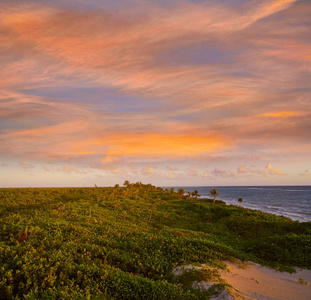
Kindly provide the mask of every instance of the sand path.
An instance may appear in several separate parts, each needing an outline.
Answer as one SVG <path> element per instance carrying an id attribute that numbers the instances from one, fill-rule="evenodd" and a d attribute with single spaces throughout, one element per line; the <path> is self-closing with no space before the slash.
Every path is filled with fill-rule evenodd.
<path id="1" fill-rule="evenodd" d="M 270 268 L 261 266 L 255 263 L 239 264 L 235 264 L 228 262 L 227 263 L 229 267 L 229 272 L 221 270 L 219 272 L 222 279 L 239 291 L 240 295 L 238 294 L 234 295 L 233 299 L 243 299 L 247 300 L 251 299 L 270 300 L 311 300 L 311 270 L 297 270 L 297 273 L 292 274 L 285 272 L 280 272 Z M 221 294 L 217 299 L 231 299 L 233 298 L 225 294 Z"/>

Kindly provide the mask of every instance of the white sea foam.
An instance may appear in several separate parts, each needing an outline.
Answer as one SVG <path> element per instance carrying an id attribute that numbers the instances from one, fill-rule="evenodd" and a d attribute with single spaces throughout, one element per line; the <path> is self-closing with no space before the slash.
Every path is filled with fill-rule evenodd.
<path id="1" fill-rule="evenodd" d="M 211 189 L 216 188 L 221 195 L 216 197 L 217 200 L 222 200 L 229 205 L 239 205 L 238 201 L 239 197 L 243 199 L 242 205 L 243 207 L 275 214 L 291 218 L 292 220 L 307 221 L 311 221 L 311 186 L 249 186 L 251 187 L 243 186 L 230 186 L 216 187 L 208 186 L 202 187 L 181 187 L 188 191 L 198 190 L 199 194 L 202 194 L 201 198 L 212 198 L 209 193 Z"/>

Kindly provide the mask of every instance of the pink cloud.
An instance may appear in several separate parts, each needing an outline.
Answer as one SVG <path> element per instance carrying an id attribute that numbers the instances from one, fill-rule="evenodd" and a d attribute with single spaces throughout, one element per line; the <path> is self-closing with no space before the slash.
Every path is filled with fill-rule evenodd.
<path id="1" fill-rule="evenodd" d="M 180 1 L 165 3 L 142 1 L 126 10 L 117 8 L 87 11 L 63 8 L 59 5 L 48 6 L 41 3 L 3 4 L 0 11 L 1 47 L 0 64 L 0 114 L 1 120 L 0 151 L 4 158 L 13 157 L 20 160 L 31 161 L 52 159 L 63 163 L 87 160 L 99 169 L 115 174 L 120 174 L 127 169 L 130 174 L 139 174 L 142 169 L 145 175 L 174 178 L 180 176 L 227 178 L 274 175 L 286 175 L 280 168 L 274 169 L 268 164 L 266 170 L 246 166 L 253 160 L 272 161 L 278 156 L 285 163 L 288 156 L 310 161 L 310 132 L 309 85 L 310 57 L 309 26 L 310 4 L 292 0 L 266 1 L 251 1 L 231 8 L 223 2 L 198 2 Z M 31 90 L 47 91 L 64 87 L 77 88 L 86 87 L 108 89 L 112 91 L 101 96 L 95 104 L 90 103 L 91 93 L 72 102 L 58 96 L 35 96 Z M 145 164 L 168 161 L 172 168 L 161 173 L 141 166 L 121 167 L 138 161 Z M 220 166 L 213 165 L 210 172 L 191 167 L 193 161 L 217 161 Z M 220 162 L 226 156 L 226 162 L 236 162 L 240 164 L 234 173 L 236 165 Z M 74 173 L 69 166 L 61 171 Z M 125 100 L 118 100 L 121 94 Z"/>
<path id="2" fill-rule="evenodd" d="M 242 173 L 243 174 L 251 172 L 250 169 L 246 168 L 245 167 L 243 164 L 241 165 L 239 165 L 237 171 L 237 173 Z"/>
<path id="3" fill-rule="evenodd" d="M 22 162 L 19 162 L 19 165 L 25 170 L 33 169 L 34 167 L 32 164 L 24 162 L 20 161 Z"/>
<path id="4" fill-rule="evenodd" d="M 154 173 L 155 172 L 153 167 L 149 166 L 146 166 L 146 165 L 142 168 L 141 173 L 141 174 L 145 176 L 147 175 L 150 176 L 148 175 L 153 175 Z"/>
<path id="5" fill-rule="evenodd" d="M 63 172 L 67 174 L 86 174 L 88 173 L 84 170 L 80 170 L 76 168 L 70 166 L 64 165 L 66 166 L 63 166 L 59 168 L 57 168 L 58 171 Z"/>
<path id="6" fill-rule="evenodd" d="M 216 177 L 225 178 L 235 178 L 239 176 L 237 173 L 231 170 L 226 170 L 215 168 L 212 172 L 211 170 L 211 174 Z"/>

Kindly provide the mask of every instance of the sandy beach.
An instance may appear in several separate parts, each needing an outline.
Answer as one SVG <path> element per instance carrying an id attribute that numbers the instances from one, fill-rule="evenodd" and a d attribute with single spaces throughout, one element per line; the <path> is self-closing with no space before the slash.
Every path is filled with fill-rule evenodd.
<path id="1" fill-rule="evenodd" d="M 215 283 L 220 282 L 226 283 L 233 287 L 226 290 L 217 297 L 211 298 L 215 300 L 230 300 L 234 299 L 255 300 L 311 300 L 311 270 L 303 270 L 297 269 L 297 272 L 292 274 L 287 272 L 282 272 L 250 262 L 246 263 L 237 263 L 225 262 L 228 266 L 228 270 L 219 270 L 220 280 L 213 282 Z M 194 286 L 201 288 L 208 289 L 213 283 L 209 282 L 201 282 L 199 283 L 195 283 Z M 193 266 L 185 266 L 181 269 L 191 269 Z M 174 274 L 181 274 L 182 270 L 180 269 Z M 195 267 L 196 269 L 200 269 L 200 267 Z"/>
<path id="2" fill-rule="evenodd" d="M 246 300 L 250 299 L 271 300 L 277 299 L 288 300 L 311 300 L 311 270 L 297 270 L 297 272 L 293 274 L 286 272 L 282 272 L 266 267 L 261 266 L 253 263 L 241 264 L 228 263 L 229 267 L 229 271 L 220 271 L 221 278 L 236 289 Z"/>

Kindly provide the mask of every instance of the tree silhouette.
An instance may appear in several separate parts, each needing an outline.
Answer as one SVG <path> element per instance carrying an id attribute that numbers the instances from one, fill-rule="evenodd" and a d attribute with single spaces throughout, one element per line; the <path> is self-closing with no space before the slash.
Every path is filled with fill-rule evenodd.
<path id="1" fill-rule="evenodd" d="M 123 184 L 125 186 L 129 187 L 131 185 L 129 181 L 127 180 L 125 180 Z"/>
<path id="2" fill-rule="evenodd" d="M 196 201 L 197 199 L 197 198 L 201 196 L 196 189 L 195 191 L 194 189 L 194 192 L 192 192 L 192 196 L 195 197 Z"/>
<path id="3" fill-rule="evenodd" d="M 242 198 L 239 198 L 238 201 L 241 207 L 241 204 L 243 200 Z"/>
<path id="4" fill-rule="evenodd" d="M 215 187 L 214 190 L 213 188 L 210 192 L 210 195 L 213 196 L 214 200 L 213 198 L 213 203 L 215 203 L 216 196 L 219 196 L 220 195 L 216 189 Z"/>

